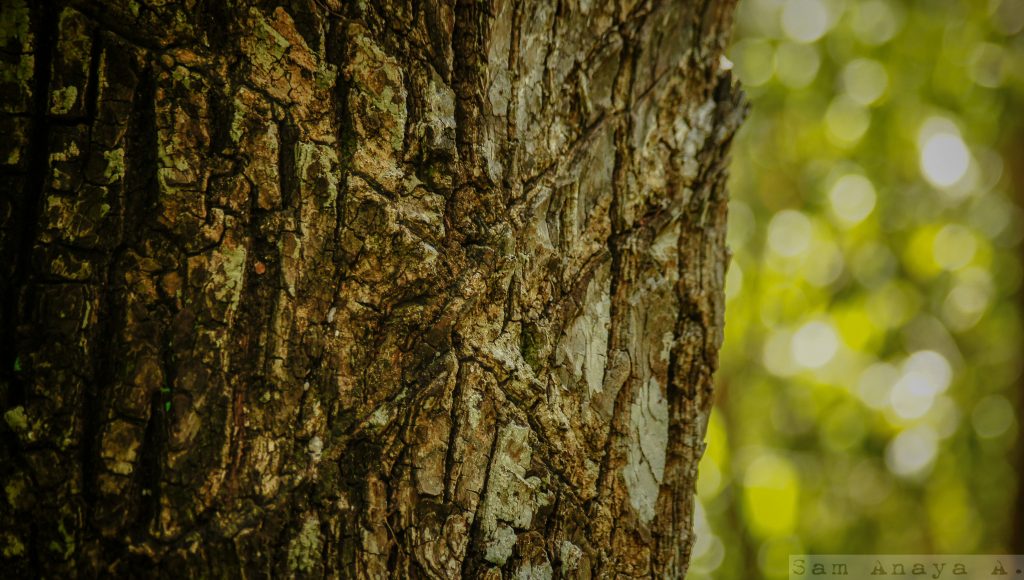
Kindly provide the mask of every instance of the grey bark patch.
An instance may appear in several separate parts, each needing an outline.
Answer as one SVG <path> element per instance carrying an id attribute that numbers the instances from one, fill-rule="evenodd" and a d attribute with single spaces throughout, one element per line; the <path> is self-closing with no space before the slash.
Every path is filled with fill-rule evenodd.
<path id="1" fill-rule="evenodd" d="M 668 403 L 663 394 L 661 385 L 652 377 L 646 381 L 638 391 L 632 405 L 628 452 L 628 461 L 623 472 L 631 503 L 643 523 L 650 523 L 655 515 L 656 503 L 664 475 L 665 457 L 668 441 Z"/>
<path id="2" fill-rule="evenodd" d="M 499 523 L 493 534 L 492 538 L 486 545 L 485 560 L 499 566 L 503 566 L 510 556 L 511 557 L 516 540 L 516 535 L 513 529 L 505 523 Z"/>

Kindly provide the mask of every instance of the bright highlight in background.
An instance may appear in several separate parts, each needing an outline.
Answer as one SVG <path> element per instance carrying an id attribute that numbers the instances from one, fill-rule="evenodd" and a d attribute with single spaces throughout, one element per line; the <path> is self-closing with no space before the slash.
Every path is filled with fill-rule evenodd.
<path id="1" fill-rule="evenodd" d="M 847 174 L 838 179 L 829 192 L 829 199 L 834 214 L 838 220 L 847 225 L 854 225 L 864 220 L 871 212 L 875 206 L 876 196 L 874 187 L 870 180 L 863 176 L 854 174 Z"/>
<path id="2" fill-rule="evenodd" d="M 793 360 L 802 367 L 813 369 L 822 367 L 829 363 L 838 351 L 839 341 L 834 329 L 830 324 L 820 321 L 812 321 L 803 326 L 793 335 L 791 346 Z"/>
<path id="3" fill-rule="evenodd" d="M 773 217 L 769 225 L 768 236 L 769 247 L 780 256 L 789 257 L 797 256 L 808 250 L 810 246 L 812 233 L 812 225 L 810 221 L 803 213 L 793 210 L 784 210 Z"/>
<path id="4" fill-rule="evenodd" d="M 952 187 L 966 175 L 970 164 L 970 154 L 965 144 L 960 136 L 948 121 L 933 118 L 924 124 L 919 135 L 920 161 L 921 170 L 925 178 L 934 185 L 941 188 Z"/>
<path id="5" fill-rule="evenodd" d="M 783 8 L 782 19 L 782 26 L 787 35 L 794 40 L 799 42 L 808 43 L 816 41 L 825 33 L 828 22 L 828 13 L 823 3 L 819 0 L 788 0 Z"/>
<path id="6" fill-rule="evenodd" d="M 931 466 L 936 457 L 938 440 L 937 433 L 929 426 L 919 426 L 902 431 L 889 445 L 886 450 L 886 464 L 892 472 L 901 477 L 912 478 L 924 474 Z"/>

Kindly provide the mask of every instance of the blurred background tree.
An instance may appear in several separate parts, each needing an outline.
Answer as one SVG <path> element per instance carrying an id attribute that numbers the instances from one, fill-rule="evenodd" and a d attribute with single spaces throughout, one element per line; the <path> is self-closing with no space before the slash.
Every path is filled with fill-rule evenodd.
<path id="1" fill-rule="evenodd" d="M 731 59 L 753 105 L 733 152 L 729 240 L 735 255 L 728 277 L 727 331 L 719 379 L 719 401 L 709 427 L 709 447 L 700 467 L 697 545 L 690 578 L 785 578 L 790 553 L 1024 553 L 1024 505 L 1017 492 L 1024 459 L 1020 443 L 1022 344 L 1021 290 L 1024 222 L 1024 3 L 1020 0 L 741 0 Z"/>

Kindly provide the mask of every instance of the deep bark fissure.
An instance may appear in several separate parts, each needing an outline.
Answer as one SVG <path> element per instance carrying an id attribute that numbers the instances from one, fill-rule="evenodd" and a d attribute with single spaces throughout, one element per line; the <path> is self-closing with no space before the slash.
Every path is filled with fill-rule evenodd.
<path id="1" fill-rule="evenodd" d="M 14 197 L 10 226 L 14 228 L 13 242 L 14 250 L 4 254 L 14 257 L 14 267 L 4 293 L 4 344 L 17 345 L 15 330 L 22 321 L 21 313 L 33 309 L 34 299 L 32 295 L 24 296 L 25 289 L 31 281 L 31 248 L 37 235 L 38 223 L 48 171 L 50 120 L 47 114 L 48 101 L 37 97 L 32 104 L 30 114 L 31 132 L 28 138 L 28 166 L 24 189 Z M 48 94 L 53 43 L 57 32 L 56 9 L 49 2 L 42 2 L 33 7 L 31 23 L 32 33 L 35 37 L 34 70 L 31 78 L 33 94 Z M 7 379 L 9 405 L 17 406 L 26 400 L 26 388 L 19 370 L 22 366 L 17 348 L 8 348 L 3 354 L 3 372 Z"/>

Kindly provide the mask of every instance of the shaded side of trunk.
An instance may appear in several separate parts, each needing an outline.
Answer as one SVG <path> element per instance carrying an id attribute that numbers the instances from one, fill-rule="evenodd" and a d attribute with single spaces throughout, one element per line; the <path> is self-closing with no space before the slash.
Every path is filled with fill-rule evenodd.
<path id="1" fill-rule="evenodd" d="M 5 572 L 53 576 L 160 571 L 201 574 L 373 576 L 682 576 L 690 553 L 693 494 L 723 323 L 726 150 L 745 110 L 722 57 L 733 2 L 414 1 L 165 2 L 10 2 L 2 5 L 0 271 L 2 310 L 0 554 Z"/>

